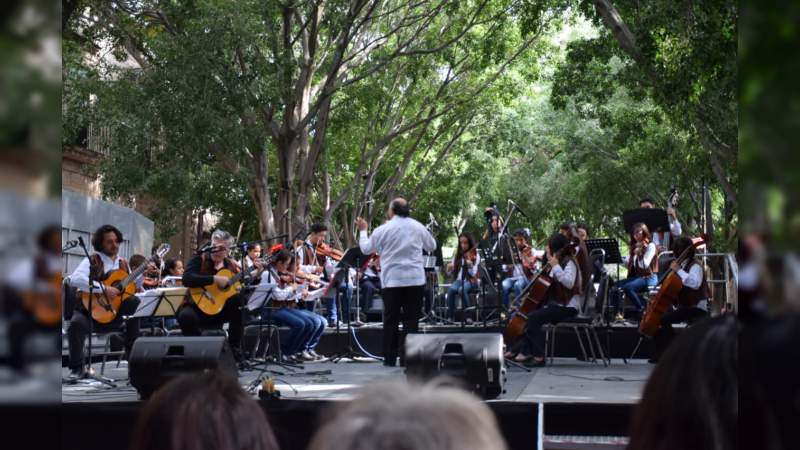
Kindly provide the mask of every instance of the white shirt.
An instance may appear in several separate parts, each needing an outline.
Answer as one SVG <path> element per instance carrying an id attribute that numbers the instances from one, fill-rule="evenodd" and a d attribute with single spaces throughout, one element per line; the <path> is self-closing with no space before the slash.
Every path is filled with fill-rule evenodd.
<path id="1" fill-rule="evenodd" d="M 682 233 L 682 227 L 679 221 L 670 217 L 669 220 L 670 230 L 670 234 L 674 237 L 679 237 Z M 652 236 L 654 244 L 659 245 L 663 245 L 663 232 L 654 232 Z"/>
<path id="2" fill-rule="evenodd" d="M 83 292 L 89 292 L 89 284 L 90 262 L 88 258 L 84 258 L 83 260 L 69 277 L 70 279 L 70 285 Z M 112 259 L 103 253 L 98 253 L 103 264 L 103 269 L 104 273 L 114 270 L 119 269 L 119 263 L 121 258 L 118 256 L 112 260 Z M 139 276 L 135 281 L 137 288 L 141 288 L 143 277 Z M 100 293 L 96 290 L 100 289 L 100 284 L 95 280 L 95 287 L 94 292 Z"/>
<path id="3" fill-rule="evenodd" d="M 571 259 L 563 269 L 560 265 L 558 265 L 552 268 L 550 272 L 550 276 L 559 282 L 567 289 L 572 289 L 577 281 L 578 272 L 575 264 Z M 566 307 L 574 308 L 580 312 L 581 294 L 575 294 L 570 300 Z"/>
<path id="4" fill-rule="evenodd" d="M 381 283 L 384 288 L 415 286 L 425 285 L 425 276 L 422 251 L 434 252 L 436 248 L 436 241 L 427 229 L 416 220 L 406 217 L 394 216 L 391 220 L 375 229 L 370 237 L 366 231 L 360 231 L 359 245 L 362 252 L 366 254 L 377 253 L 381 258 Z"/>
<path id="5" fill-rule="evenodd" d="M 645 269 L 649 267 L 653 259 L 656 255 L 656 244 L 652 241 L 646 248 L 643 257 L 635 257 L 636 265 L 640 268 Z"/>
<path id="6" fill-rule="evenodd" d="M 477 275 L 480 262 L 480 256 L 478 253 L 476 256 L 475 264 L 468 268 L 467 270 L 469 277 L 474 277 Z M 460 267 L 456 275 L 456 281 L 461 280 L 462 278 L 463 271 Z"/>
<path id="7" fill-rule="evenodd" d="M 685 269 L 687 262 L 676 273 L 681 279 L 684 286 L 695 290 L 700 288 L 703 278 L 703 270 L 700 264 L 693 264 L 687 273 Z M 707 299 L 700 300 L 696 306 L 696 307 L 707 311 Z"/>

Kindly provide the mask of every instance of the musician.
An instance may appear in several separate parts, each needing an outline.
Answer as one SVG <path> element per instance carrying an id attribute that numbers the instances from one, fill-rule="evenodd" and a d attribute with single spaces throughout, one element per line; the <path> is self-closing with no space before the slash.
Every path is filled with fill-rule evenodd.
<path id="1" fill-rule="evenodd" d="M 534 253 L 528 242 L 528 235 L 525 229 L 520 229 L 513 232 L 514 243 L 517 249 L 517 253 L 520 257 L 520 260 L 516 262 L 512 268 L 511 276 L 503 280 L 502 285 L 502 300 L 506 309 L 509 309 L 510 297 L 510 292 L 513 290 L 515 298 L 521 294 L 532 276 L 532 270 L 536 260 Z"/>
<path id="2" fill-rule="evenodd" d="M 255 269 L 255 261 L 260 259 L 262 255 L 262 248 L 260 244 L 247 245 L 244 264 L 246 269 L 251 270 Z M 248 281 L 252 284 L 259 284 L 261 279 L 253 279 Z"/>
<path id="3" fill-rule="evenodd" d="M 118 255 L 123 238 L 122 232 L 112 225 L 106 224 L 98 228 L 93 234 L 91 243 L 95 253 L 82 261 L 70 276 L 70 285 L 87 294 L 90 286 L 90 271 L 92 271 L 93 286 L 92 293 L 105 295 L 109 298 L 117 297 L 122 293 L 114 287 L 103 287 L 98 281 L 103 279 L 106 273 L 119 269 L 130 272 L 130 267 L 127 261 Z M 83 373 L 85 339 L 89 336 L 91 315 L 79 301 L 67 331 L 69 351 L 69 367 L 72 377 L 80 377 Z M 124 349 L 126 360 L 139 333 L 139 318 L 123 319 L 134 314 L 140 302 L 136 296 L 123 299 L 115 319 L 108 324 L 92 323 L 93 331 L 105 333 L 119 331 L 124 327 Z M 137 290 L 141 290 L 141 279 L 136 281 Z"/>
<path id="4" fill-rule="evenodd" d="M 410 209 L 406 200 L 402 198 L 396 198 L 390 204 L 387 210 L 388 221 L 374 230 L 370 237 L 367 231 L 368 223 L 362 218 L 358 217 L 357 226 L 360 231 L 359 244 L 361 251 L 366 254 L 377 253 L 381 255 L 381 281 L 385 312 L 383 329 L 384 365 L 394 367 L 399 352 L 400 364 L 404 366 L 405 356 L 404 345 L 405 333 L 416 332 L 418 328 L 418 320 L 421 313 L 422 299 L 426 280 L 422 250 L 433 252 L 436 248 L 436 241 L 424 225 L 409 217 Z M 399 321 L 403 321 L 403 334 L 399 333 Z"/>
<path id="5" fill-rule="evenodd" d="M 487 228 L 482 237 L 479 248 L 483 250 L 488 258 L 484 263 L 492 283 L 498 281 L 502 274 L 500 267 L 500 260 L 510 261 L 511 244 L 513 245 L 507 235 L 500 236 L 503 226 L 503 221 L 494 203 L 483 212 L 487 222 Z"/>
<path id="6" fill-rule="evenodd" d="M 547 303 L 529 314 L 524 334 L 518 347 L 518 355 L 511 351 L 505 354 L 506 358 L 515 357 L 515 361 L 523 363 L 529 366 L 545 366 L 545 333 L 542 328 L 544 324 L 555 324 L 577 315 L 580 308 L 582 295 L 581 290 L 581 277 L 577 260 L 575 258 L 575 247 L 571 241 L 561 234 L 555 234 L 549 238 L 546 252 L 547 262 L 550 267 L 549 276 L 554 280 L 548 292 Z"/>
<path id="7" fill-rule="evenodd" d="M 666 210 L 668 218 L 670 229 L 669 233 L 671 234 L 673 238 L 677 238 L 681 236 L 682 232 L 682 227 L 677 217 L 677 214 L 674 208 L 668 207 Z M 666 232 L 652 232 L 652 240 L 656 245 L 658 254 L 665 250 Z M 651 209 L 655 208 L 655 203 L 651 197 L 646 197 L 640 200 L 639 205 L 640 208 Z"/>
<path id="8" fill-rule="evenodd" d="M 380 274 L 380 255 L 375 255 L 369 262 L 361 277 L 359 282 L 361 309 L 366 310 L 370 304 L 370 301 L 376 293 L 379 293 L 381 289 Z"/>
<path id="9" fill-rule="evenodd" d="M 316 361 L 323 358 L 314 351 L 325 328 L 325 319 L 315 313 L 297 308 L 297 303 L 305 299 L 308 295 L 308 291 L 294 281 L 292 274 L 294 268 L 294 257 L 290 250 L 282 248 L 274 253 L 272 261 L 268 269 L 261 277 L 261 284 L 275 284 L 271 291 L 269 304 L 260 312 L 261 316 L 290 329 L 287 338 L 282 340 L 281 347 L 282 357 L 288 362 Z"/>
<path id="10" fill-rule="evenodd" d="M 242 294 L 236 294 L 228 299 L 220 313 L 213 315 L 208 315 L 198 308 L 194 301 L 188 300 L 183 303 L 176 314 L 183 336 L 200 336 L 205 329 L 221 329 L 224 323 L 228 323 L 228 338 L 233 354 L 237 359 L 241 359 L 241 340 L 243 332 L 243 321 L 242 308 L 244 301 Z M 234 238 L 230 233 L 219 229 L 212 232 L 210 246 L 206 251 L 200 251 L 191 258 L 188 263 L 182 279 L 182 285 L 189 288 L 196 287 L 201 287 L 214 284 L 221 288 L 226 287 L 230 278 L 215 274 L 222 269 L 227 269 L 234 273 L 238 273 L 240 269 L 230 258 L 230 250 L 234 243 Z M 264 269 L 260 261 L 256 260 L 255 265 L 257 272 Z"/>
<path id="11" fill-rule="evenodd" d="M 183 262 L 181 260 L 173 258 L 165 259 L 164 267 L 162 284 L 166 287 L 175 287 L 181 285 L 181 280 L 169 277 L 182 277 L 184 272 Z"/>
<path id="12" fill-rule="evenodd" d="M 310 227 L 310 233 L 303 245 L 297 248 L 296 253 L 300 266 L 301 271 L 312 274 L 321 275 L 323 280 L 327 282 L 333 279 L 337 271 L 335 262 L 332 258 L 319 254 L 318 249 L 326 242 L 328 231 L 327 225 L 317 222 Z M 323 302 L 329 327 L 335 327 L 339 321 L 338 307 L 335 297 L 338 289 L 340 296 L 344 316 L 349 315 L 349 306 L 352 293 L 352 285 L 349 281 L 345 283 L 339 283 L 328 290 L 328 296 L 323 298 Z M 311 304 L 306 308 L 314 308 Z"/>
<path id="13" fill-rule="evenodd" d="M 459 237 L 459 244 L 454 258 L 452 262 L 448 263 L 447 269 L 453 276 L 454 280 L 447 292 L 447 301 L 449 316 L 453 319 L 455 312 L 456 298 L 462 299 L 462 310 L 470 306 L 470 301 L 469 294 L 477 290 L 479 286 L 478 272 L 480 261 L 480 255 L 478 255 L 473 237 L 467 233 L 462 233 Z"/>
<path id="14" fill-rule="evenodd" d="M 160 260 L 158 261 L 150 261 L 146 263 L 147 266 L 143 275 L 142 286 L 144 290 L 155 289 L 159 287 L 161 283 L 161 279 Z"/>
<path id="15" fill-rule="evenodd" d="M 708 304 L 709 292 L 704 270 L 700 262 L 695 257 L 695 248 L 690 237 L 682 236 L 673 242 L 672 249 L 676 257 L 687 251 L 686 259 L 680 265 L 676 260 L 672 262 L 670 268 L 681 280 L 683 286 L 678 295 L 677 304 L 672 306 L 670 310 L 663 315 L 660 322 L 661 326 L 654 337 L 655 349 L 653 357 L 650 362 L 655 363 L 675 336 L 672 325 L 683 322 L 692 323 L 708 315 Z"/>
<path id="16" fill-rule="evenodd" d="M 38 322 L 33 312 L 24 306 L 24 300 L 18 297 L 25 294 L 42 295 L 60 310 L 63 306 L 60 302 L 62 298 L 60 287 L 53 286 L 49 281 L 55 277 L 60 281 L 62 272 L 61 231 L 59 226 L 52 225 L 44 228 L 38 233 L 36 242 L 37 248 L 37 253 L 33 258 L 24 259 L 11 270 L 7 279 L 11 298 L 18 301 L 9 301 L 5 304 L 8 317 L 7 333 L 9 345 L 9 364 L 12 369 L 22 371 L 25 365 L 24 349 L 27 338 L 36 331 L 52 336 L 60 349 L 60 335 L 56 332 L 61 322 L 60 318 L 54 325 Z"/>
<path id="17" fill-rule="evenodd" d="M 635 223 L 632 229 L 632 237 L 629 247 L 630 254 L 628 260 L 628 278 L 617 283 L 639 312 L 643 311 L 645 304 L 639 293 L 657 284 L 658 278 L 655 269 L 657 262 L 657 252 L 656 245 L 651 240 L 651 235 L 647 226 L 643 223 Z"/>

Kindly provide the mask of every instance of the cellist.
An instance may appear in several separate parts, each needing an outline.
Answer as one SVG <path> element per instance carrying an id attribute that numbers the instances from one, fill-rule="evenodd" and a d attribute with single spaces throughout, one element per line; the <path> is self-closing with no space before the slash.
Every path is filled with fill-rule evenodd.
<path id="1" fill-rule="evenodd" d="M 525 331 L 518 346 L 518 353 L 510 351 L 505 354 L 505 358 L 511 358 L 528 366 L 537 367 L 545 365 L 545 333 L 543 329 L 543 324 L 555 324 L 577 315 L 581 304 L 581 275 L 575 255 L 578 244 L 577 240 L 571 240 L 562 234 L 554 234 L 549 238 L 546 252 L 547 258 L 547 266 L 542 270 L 547 270 L 553 282 L 547 292 L 547 303 L 532 312 L 528 316 Z"/>
<path id="2" fill-rule="evenodd" d="M 653 356 L 649 361 L 655 364 L 674 336 L 673 324 L 684 322 L 691 323 L 707 316 L 709 292 L 704 270 L 702 266 L 695 256 L 695 248 L 691 239 L 685 236 L 681 236 L 673 242 L 673 250 L 675 255 L 680 255 L 686 250 L 686 256 L 681 263 L 673 261 L 670 269 L 681 279 L 682 287 L 678 294 L 676 304 L 661 317 L 659 329 L 654 336 L 655 351 Z"/>

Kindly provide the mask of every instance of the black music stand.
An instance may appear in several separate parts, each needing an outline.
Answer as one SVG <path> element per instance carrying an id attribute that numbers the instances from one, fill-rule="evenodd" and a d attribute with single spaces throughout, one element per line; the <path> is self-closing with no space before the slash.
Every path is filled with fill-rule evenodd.
<path id="1" fill-rule="evenodd" d="M 584 242 L 590 255 L 594 249 L 602 249 L 605 255 L 604 260 L 604 264 L 616 264 L 618 265 L 623 263 L 617 239 L 611 238 L 601 238 L 597 239 L 589 239 Z"/>
<path id="2" fill-rule="evenodd" d="M 670 231 L 669 221 L 666 210 L 654 208 L 639 208 L 630 210 L 624 211 L 623 216 L 623 222 L 626 233 L 631 234 L 632 229 L 634 224 L 642 222 L 647 226 L 651 233 L 654 231 Z"/>
<path id="3" fill-rule="evenodd" d="M 335 286 L 336 292 L 334 300 L 340 313 L 343 313 L 342 306 L 340 285 L 343 279 L 346 287 L 349 286 L 349 270 L 352 268 L 356 270 L 357 274 L 369 259 L 370 255 L 366 255 L 361 251 L 359 246 L 355 246 L 347 249 L 336 267 L 338 270 L 330 286 Z M 353 343 L 355 336 L 355 332 L 350 319 L 349 304 L 346 316 L 346 327 L 348 334 L 348 339 L 347 348 L 342 352 L 331 356 L 330 361 L 336 363 L 345 358 L 355 361 L 357 357 L 363 357 L 375 359 L 380 359 L 365 352 L 360 352 L 353 347 Z M 340 333 L 340 320 L 337 320 L 336 326 L 337 346 Z"/>

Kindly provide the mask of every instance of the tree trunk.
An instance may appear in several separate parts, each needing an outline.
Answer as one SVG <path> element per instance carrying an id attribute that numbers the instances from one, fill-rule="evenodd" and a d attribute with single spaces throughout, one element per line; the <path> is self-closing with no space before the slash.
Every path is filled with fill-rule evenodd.
<path id="1" fill-rule="evenodd" d="M 259 233 L 262 240 L 277 234 L 268 183 L 268 163 L 267 156 L 265 151 L 256 151 L 252 159 L 253 176 L 250 181 L 250 188 L 251 194 L 259 220 Z"/>

